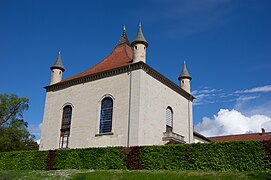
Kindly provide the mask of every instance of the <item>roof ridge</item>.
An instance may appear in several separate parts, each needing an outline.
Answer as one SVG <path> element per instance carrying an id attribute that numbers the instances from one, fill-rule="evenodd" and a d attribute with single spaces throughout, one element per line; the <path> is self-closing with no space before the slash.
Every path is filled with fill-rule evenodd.
<path id="1" fill-rule="evenodd" d="M 124 44 L 124 48 L 126 56 L 131 60 L 133 60 L 131 56 L 130 58 L 126 48 L 126 44 Z"/>
<path id="2" fill-rule="evenodd" d="M 132 61 L 132 47 L 125 43 L 117 46 L 116 46 L 112 52 L 102 60 L 93 66 L 82 72 L 71 77 L 67 78 L 61 81 L 67 81 L 73 79 L 77 77 L 83 76 L 99 72 L 106 70 L 112 69 L 118 67 L 128 64 L 130 64 Z M 128 49 L 128 47 L 130 49 L 130 53 Z M 131 54 L 131 56 L 128 55 Z"/>

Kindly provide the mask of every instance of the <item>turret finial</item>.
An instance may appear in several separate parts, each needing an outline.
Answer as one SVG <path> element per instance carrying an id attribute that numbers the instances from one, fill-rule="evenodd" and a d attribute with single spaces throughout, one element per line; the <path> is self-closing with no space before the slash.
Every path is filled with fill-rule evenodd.
<path id="1" fill-rule="evenodd" d="M 182 71 L 178 79 L 180 80 L 181 79 L 186 78 L 191 80 L 192 78 L 188 71 L 186 66 L 186 62 L 184 60 L 184 63 Z"/>
<path id="2" fill-rule="evenodd" d="M 133 44 L 141 43 L 145 45 L 147 47 L 148 47 L 148 43 L 145 38 L 142 31 L 142 27 L 141 22 L 139 24 L 138 31 L 137 35 L 131 44 L 133 46 L 135 45 Z"/>
<path id="3" fill-rule="evenodd" d="M 126 44 L 130 46 L 130 45 L 126 32 L 126 27 L 124 24 L 123 31 L 123 32 L 119 40 L 117 45 Z"/>
<path id="4" fill-rule="evenodd" d="M 62 63 L 61 55 L 61 51 L 59 49 L 57 59 L 56 60 L 52 66 L 50 67 L 51 71 L 53 69 L 61 69 L 64 73 L 65 69 Z"/>

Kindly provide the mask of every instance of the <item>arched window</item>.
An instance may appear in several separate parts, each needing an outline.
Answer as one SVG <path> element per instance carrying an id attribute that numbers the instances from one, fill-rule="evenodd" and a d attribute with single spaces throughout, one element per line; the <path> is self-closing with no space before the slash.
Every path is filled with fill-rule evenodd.
<path id="1" fill-rule="evenodd" d="M 70 133 L 70 129 L 72 113 L 72 107 L 69 105 L 68 105 L 63 108 L 62 123 L 60 131 L 61 131 L 60 139 L 60 143 L 59 147 L 62 148 L 67 148 L 68 146 Z"/>
<path id="2" fill-rule="evenodd" d="M 100 134 L 104 133 L 108 133 L 112 131 L 112 123 L 113 107 L 113 101 L 111 97 L 105 97 L 102 101 L 101 106 L 100 121 L 100 125 L 99 132 Z"/>
<path id="3" fill-rule="evenodd" d="M 173 124 L 173 112 L 171 108 L 172 107 L 167 107 L 166 112 L 166 132 L 172 132 Z"/>

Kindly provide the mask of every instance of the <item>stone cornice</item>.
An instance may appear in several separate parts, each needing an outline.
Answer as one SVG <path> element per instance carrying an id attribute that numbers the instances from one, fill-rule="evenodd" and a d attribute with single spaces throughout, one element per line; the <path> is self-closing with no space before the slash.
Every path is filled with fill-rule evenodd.
<path id="1" fill-rule="evenodd" d="M 167 78 L 157 71 L 146 64 L 142 62 L 143 64 L 141 69 L 142 69 L 154 78 L 161 82 L 162 83 L 176 92 L 183 96 L 187 99 L 191 101 L 192 101 L 196 98 L 181 88 L 173 82 Z"/>
<path id="2" fill-rule="evenodd" d="M 196 137 L 197 137 L 204 140 L 208 142 L 211 142 L 211 140 L 199 133 L 195 131 L 193 131 L 193 136 Z"/>
<path id="3" fill-rule="evenodd" d="M 71 86 L 101 79 L 121 74 L 126 73 L 140 69 L 144 70 L 145 72 L 162 83 L 181 95 L 185 97 L 187 99 L 191 101 L 196 98 L 194 97 L 181 88 L 164 76 L 154 69 L 149 66 L 143 62 L 139 62 L 135 63 L 120 67 L 100 72 L 70 80 L 61 82 L 51 85 L 44 87 L 45 88 L 47 92 L 61 90 L 59 89 L 64 89 Z"/>

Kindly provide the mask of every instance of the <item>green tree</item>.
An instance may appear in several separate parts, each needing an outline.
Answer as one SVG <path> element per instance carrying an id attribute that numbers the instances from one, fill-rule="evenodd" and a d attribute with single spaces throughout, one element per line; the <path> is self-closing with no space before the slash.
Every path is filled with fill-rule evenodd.
<path id="1" fill-rule="evenodd" d="M 6 94 L 0 94 L 0 128 L 6 125 L 7 126 L 8 126 L 14 121 L 23 120 L 23 112 L 26 110 L 28 110 L 28 104 L 29 100 L 26 98 L 19 98 L 17 95 L 13 94 L 10 95 Z"/>
<path id="2" fill-rule="evenodd" d="M 23 116 L 23 112 L 29 108 L 28 104 L 29 100 L 26 98 L 20 98 L 16 95 L 12 94 L 11 95 L 5 94 L 0 94 L 0 151 L 26 150 L 34 149 L 38 149 L 38 144 L 34 141 L 34 136 L 29 133 L 27 129 L 27 122 L 24 121 Z"/>

